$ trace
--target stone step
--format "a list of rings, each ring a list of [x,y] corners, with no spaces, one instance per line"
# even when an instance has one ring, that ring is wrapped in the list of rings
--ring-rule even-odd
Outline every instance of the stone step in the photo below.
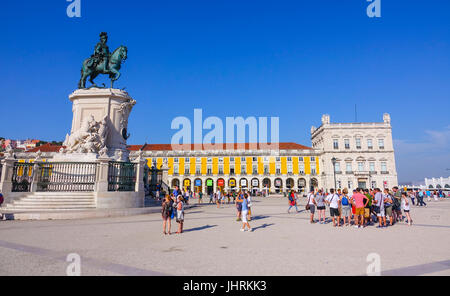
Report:
[[[56,209],[60,210],[73,209],[94,209],[97,207],[94,205],[26,205],[17,204],[13,205],[7,205],[5,208],[6,210],[11,211],[18,210],[22,211],[35,210],[43,211]]]
[[[20,201],[33,202],[72,202],[70,201],[77,202],[91,202],[95,201],[95,198],[59,198],[32,198],[26,197],[28,198],[24,198],[20,199]]]
[[[68,200],[48,201],[44,201],[24,200],[17,200],[12,203],[12,205],[16,205],[20,204],[27,205],[69,205],[73,204],[80,205],[85,205],[85,204],[89,205],[94,204],[95,206],[95,201],[93,200],[85,200],[87,201],[81,200]]]
[[[70,192],[72,193],[51,192],[47,192],[49,193],[31,193],[26,196],[31,197],[63,197],[67,196],[80,197],[92,197],[95,195],[92,193],[76,193]]]

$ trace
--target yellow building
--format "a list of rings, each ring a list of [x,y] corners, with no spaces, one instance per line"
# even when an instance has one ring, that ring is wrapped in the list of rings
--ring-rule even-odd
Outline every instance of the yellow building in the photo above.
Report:
[[[155,166],[159,169],[163,168],[167,169],[167,185],[172,188],[176,186],[198,192],[210,193],[218,190],[229,191],[243,189],[259,192],[265,190],[272,192],[280,192],[292,189],[304,192],[319,186],[320,163],[319,159],[320,151],[295,143],[279,143],[277,149],[250,149],[248,142],[242,149],[227,149],[224,144],[224,149],[215,149],[183,151],[173,151],[170,144],[148,144],[143,146],[132,145],[127,148],[131,151],[130,157],[139,150],[143,151],[149,167]]]

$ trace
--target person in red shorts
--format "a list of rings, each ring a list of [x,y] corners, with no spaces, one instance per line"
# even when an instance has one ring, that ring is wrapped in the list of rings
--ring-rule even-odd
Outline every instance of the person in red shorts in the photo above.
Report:
[[[368,203],[368,199],[361,193],[363,189],[357,188],[357,192],[353,194],[352,198],[354,202],[355,208],[355,214],[357,221],[355,225],[356,228],[364,228],[364,219],[365,207]]]

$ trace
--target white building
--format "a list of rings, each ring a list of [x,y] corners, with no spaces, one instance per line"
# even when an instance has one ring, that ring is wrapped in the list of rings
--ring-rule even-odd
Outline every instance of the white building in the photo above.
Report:
[[[311,134],[312,148],[322,150],[321,161],[322,172],[321,177],[321,183],[324,188],[334,188],[336,179],[336,188],[353,188],[357,187],[366,188],[391,188],[398,185],[397,173],[396,169],[391,127],[389,114],[384,114],[383,118],[383,122],[375,123],[331,123],[329,115],[322,115],[322,124],[319,128],[311,127]],[[333,166],[333,159],[336,161]]]
[[[439,178],[425,178],[425,188],[430,189],[444,189],[449,190],[450,188],[450,177],[446,178],[441,177]]]

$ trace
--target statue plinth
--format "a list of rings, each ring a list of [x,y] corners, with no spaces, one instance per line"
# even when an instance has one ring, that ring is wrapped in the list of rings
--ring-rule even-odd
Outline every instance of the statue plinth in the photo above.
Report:
[[[136,101],[131,98],[127,92],[117,89],[92,88],[90,89],[79,89],[73,92],[69,97],[73,104],[73,119],[72,123],[71,134],[66,136],[64,144],[66,151],[58,157],[69,158],[92,159],[92,155],[100,155],[103,157],[109,157],[115,160],[124,161],[128,159],[127,140],[129,136],[127,129],[128,125],[128,117]]]

